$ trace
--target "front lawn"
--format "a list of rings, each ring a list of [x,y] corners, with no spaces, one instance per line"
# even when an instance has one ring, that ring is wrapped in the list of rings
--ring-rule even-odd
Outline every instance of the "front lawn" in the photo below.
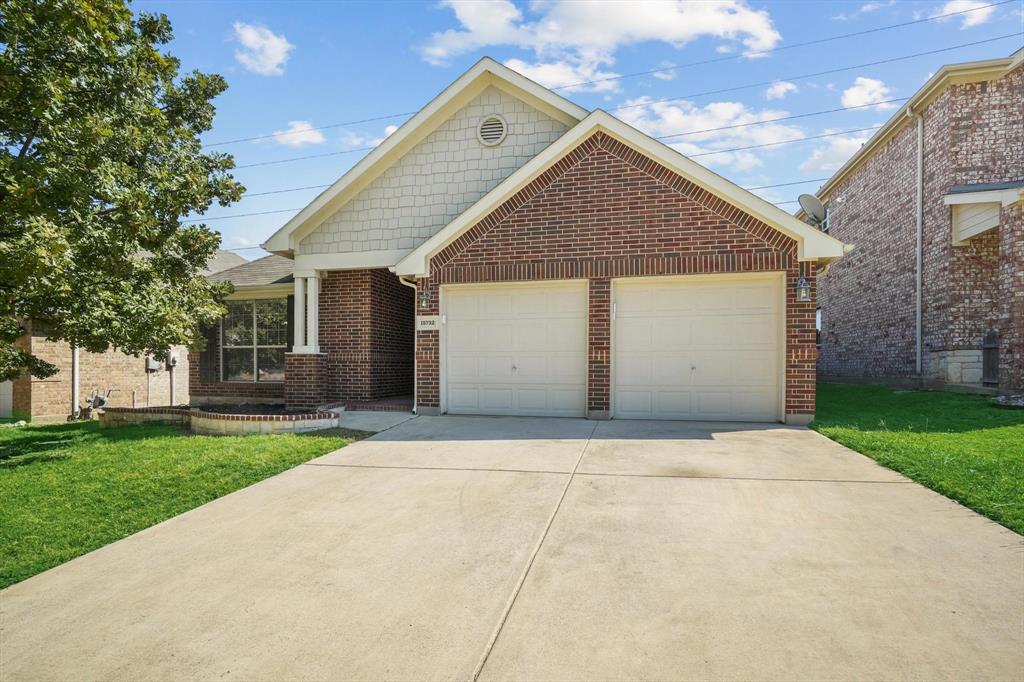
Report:
[[[961,503],[1019,533],[1024,533],[1024,410],[1004,408],[991,405],[986,397],[939,391],[902,391],[878,386],[819,384],[818,389],[817,416],[811,427],[832,439],[862,453],[924,485]]]
[[[338,430],[302,435],[191,436],[170,425],[149,425],[102,429],[94,422],[72,424],[0,428],[0,589],[212,500],[341,447],[365,434]]]

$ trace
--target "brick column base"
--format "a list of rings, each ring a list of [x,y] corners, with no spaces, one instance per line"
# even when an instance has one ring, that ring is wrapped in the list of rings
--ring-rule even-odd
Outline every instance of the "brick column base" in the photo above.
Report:
[[[312,411],[325,402],[327,375],[327,356],[323,354],[309,354],[285,353],[285,400],[286,408],[290,411]]]

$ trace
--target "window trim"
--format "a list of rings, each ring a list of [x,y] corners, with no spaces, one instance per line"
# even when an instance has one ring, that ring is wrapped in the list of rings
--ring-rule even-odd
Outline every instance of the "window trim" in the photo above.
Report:
[[[258,349],[283,349],[287,351],[288,346],[287,341],[283,344],[258,344],[257,315],[257,302],[272,300],[284,300],[287,308],[287,297],[275,297],[273,298],[261,298],[234,300],[226,302],[230,304],[244,303],[250,305],[252,324],[252,342],[248,345],[226,345],[224,334],[224,317],[219,321],[220,335],[219,352],[220,382],[225,383],[256,384],[282,384],[285,380],[259,380],[258,367]],[[252,355],[253,380],[233,379],[225,379],[225,363],[224,358],[225,350],[250,350]]]

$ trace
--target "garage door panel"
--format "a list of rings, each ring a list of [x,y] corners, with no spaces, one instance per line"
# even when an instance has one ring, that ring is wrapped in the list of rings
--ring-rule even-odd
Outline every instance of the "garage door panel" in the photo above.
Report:
[[[471,414],[581,416],[585,413],[586,375],[587,290],[585,281],[570,284],[548,283],[540,285],[495,285],[490,287],[446,288],[443,293],[447,320],[444,371],[446,379],[447,410],[452,413]]]
[[[613,416],[620,418],[642,418],[775,421],[779,418],[782,311],[782,280],[776,275],[745,279],[723,276],[720,282],[701,278],[667,278],[663,280],[615,280],[612,295],[616,305],[613,339]]]

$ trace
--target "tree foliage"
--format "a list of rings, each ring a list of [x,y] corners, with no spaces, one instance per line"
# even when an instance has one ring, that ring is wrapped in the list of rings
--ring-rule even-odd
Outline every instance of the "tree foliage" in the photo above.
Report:
[[[180,61],[162,50],[173,34],[166,15],[133,14],[121,0],[4,0],[0,5],[0,253],[0,381],[26,370],[38,378],[51,375],[58,369],[29,353],[20,342],[27,321],[47,335],[98,353],[113,346],[130,354],[163,353],[171,346],[199,339],[199,326],[221,316],[224,290],[205,281],[200,272],[219,246],[220,235],[203,225],[182,224],[181,217],[240,199],[243,189],[229,174],[235,163],[228,154],[202,152],[199,136],[212,126],[215,110],[211,101],[227,88],[223,77],[195,72],[179,75]]]

